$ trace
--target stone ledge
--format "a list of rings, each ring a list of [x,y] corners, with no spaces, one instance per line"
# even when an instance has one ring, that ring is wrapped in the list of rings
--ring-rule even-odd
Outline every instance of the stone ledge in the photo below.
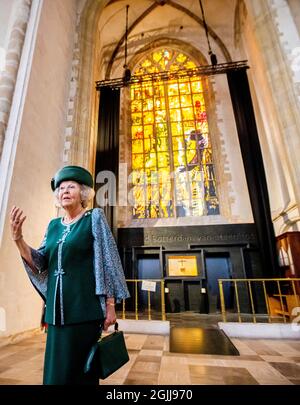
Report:
[[[295,324],[265,323],[251,323],[245,322],[241,323],[231,322],[218,322],[218,327],[224,331],[228,337],[237,338],[246,338],[269,339],[300,339],[300,326]]]
[[[125,333],[150,334],[167,335],[171,334],[170,333],[170,321],[148,320],[128,320],[118,319],[117,322],[118,322],[119,330]],[[112,332],[114,329],[113,325],[108,328],[108,332]]]

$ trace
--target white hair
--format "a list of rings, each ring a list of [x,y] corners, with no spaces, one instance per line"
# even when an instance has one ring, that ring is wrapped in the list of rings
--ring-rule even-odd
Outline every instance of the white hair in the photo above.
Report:
[[[89,201],[90,201],[94,198],[95,194],[95,193],[94,189],[86,185],[82,184],[80,184],[81,192],[80,191],[81,197],[81,201],[83,208],[86,208],[88,205]]]
[[[94,198],[95,194],[95,193],[94,189],[88,186],[83,184],[79,184],[80,188],[81,203],[83,208],[86,208],[88,205],[89,201],[90,201]],[[58,197],[59,191],[59,187],[57,187],[54,192],[58,205],[61,206]]]

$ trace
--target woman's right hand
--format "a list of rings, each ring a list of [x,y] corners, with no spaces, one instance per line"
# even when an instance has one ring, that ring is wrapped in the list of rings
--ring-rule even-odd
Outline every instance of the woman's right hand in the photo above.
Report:
[[[22,226],[26,218],[26,216],[22,216],[23,212],[19,207],[13,206],[13,207],[10,213],[10,219],[11,231],[12,239],[15,241],[22,239],[23,235],[22,234]]]

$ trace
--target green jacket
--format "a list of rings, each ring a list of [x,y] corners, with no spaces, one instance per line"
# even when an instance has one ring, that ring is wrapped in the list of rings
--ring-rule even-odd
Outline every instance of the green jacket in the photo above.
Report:
[[[93,268],[95,294],[100,301],[103,316],[106,317],[106,304],[105,306],[106,297],[114,297],[117,304],[130,296],[126,283],[124,274],[117,247],[114,239],[105,217],[104,211],[100,208],[95,208],[84,215],[91,215],[91,246],[92,252],[90,264]],[[49,255],[47,249],[47,243],[48,231],[52,225],[53,221],[51,221],[48,226],[44,239],[41,245],[38,249],[31,248],[32,259],[35,266],[34,272],[23,258],[23,262],[27,273],[32,283],[43,299],[47,302],[47,295],[49,279]],[[62,278],[65,276],[61,274],[57,277]],[[63,303],[59,300],[60,307]],[[61,235],[57,235],[59,240]],[[64,243],[58,243],[60,246]]]

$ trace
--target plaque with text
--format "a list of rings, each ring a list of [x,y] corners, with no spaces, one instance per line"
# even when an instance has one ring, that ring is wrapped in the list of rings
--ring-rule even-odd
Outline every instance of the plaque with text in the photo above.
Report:
[[[170,277],[174,276],[183,277],[193,277],[198,276],[197,262],[197,258],[196,256],[188,255],[176,255],[172,256],[168,256],[167,263],[167,268],[168,276]]]

